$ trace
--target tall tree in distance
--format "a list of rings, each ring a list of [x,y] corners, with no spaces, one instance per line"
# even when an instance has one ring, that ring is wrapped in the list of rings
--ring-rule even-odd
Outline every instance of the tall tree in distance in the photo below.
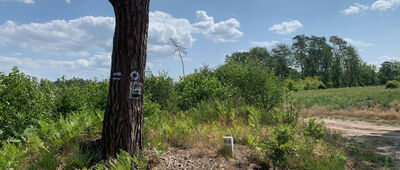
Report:
[[[307,49],[307,37],[304,35],[298,35],[294,37],[293,40],[294,41],[292,45],[294,57],[297,65],[299,66],[301,70],[301,74],[303,78],[307,76],[308,74],[306,70],[308,68],[307,52],[306,47]]]
[[[103,158],[115,157],[121,149],[133,155],[139,150],[143,150],[143,137],[142,132],[144,104],[143,95],[147,45],[149,18],[149,0],[109,0],[114,9],[116,22],[113,43],[112,62],[111,67],[109,91],[103,124],[102,141]]]
[[[276,74],[284,78],[290,77],[289,76],[290,70],[291,70],[290,66],[292,66],[293,60],[292,53],[289,46],[285,44],[278,44],[276,47],[271,50],[273,58],[274,58],[274,70]]]
[[[184,46],[179,43],[177,39],[173,38],[170,38],[170,40],[174,48],[174,53],[178,53],[179,56],[181,60],[182,65],[183,77],[184,79],[185,77],[184,67],[183,56],[185,56],[187,54],[186,49]]]

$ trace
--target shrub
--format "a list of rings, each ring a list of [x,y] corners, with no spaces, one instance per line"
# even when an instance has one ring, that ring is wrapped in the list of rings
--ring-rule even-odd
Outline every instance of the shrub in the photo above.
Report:
[[[144,117],[147,117],[153,115],[161,114],[161,106],[157,103],[155,103],[149,100],[148,96],[146,95],[144,98]]]
[[[145,95],[148,99],[150,101],[154,103],[156,103],[160,105],[162,109],[165,109],[170,111],[174,109],[176,106],[177,97],[174,84],[173,79],[167,76],[167,73],[163,72],[158,75],[160,76],[156,76],[154,75],[149,71],[148,71],[146,76],[145,83]]]
[[[285,163],[287,159],[287,156],[293,155],[296,151],[298,147],[295,143],[294,141],[296,138],[296,128],[292,127],[292,126],[287,124],[283,124],[276,127],[272,130],[272,137],[270,137],[265,141],[264,148],[264,155],[271,159],[274,166]]]
[[[49,98],[49,96],[42,92],[40,87],[36,79],[19,72],[19,71],[16,67],[7,75],[0,73],[0,123],[2,131],[0,135],[0,141],[6,139],[10,137],[18,137],[18,134],[22,133],[26,128],[32,125],[37,125],[37,121],[40,117],[49,118],[51,115],[52,109],[54,105]]]
[[[395,80],[390,80],[392,81],[388,81],[385,86],[387,87],[385,88],[391,88],[392,89],[399,88],[400,86],[400,82]]]
[[[97,110],[103,110],[106,108],[108,92],[109,84],[109,80],[98,81],[96,78],[93,80],[87,80],[83,88],[83,92],[82,101],[88,109]]]
[[[307,126],[303,129],[303,133],[305,136],[309,136],[314,138],[315,139],[319,139],[323,137],[326,133],[323,126],[325,122],[323,121],[319,122],[316,122],[316,118],[311,118],[309,121]]]
[[[317,78],[319,77],[307,77],[303,80],[301,80],[297,83],[300,83],[301,89],[306,90],[311,90],[324,89],[327,87]]]
[[[256,60],[249,59],[239,63],[233,61],[225,64],[217,69],[217,74],[220,81],[224,83],[224,86],[229,87],[234,91],[235,98],[243,98],[247,104],[256,106],[264,109],[268,111],[278,106],[283,102],[283,97],[282,99],[284,88],[282,88],[284,85],[280,79],[273,74],[275,73],[270,73]]]
[[[213,76],[209,76],[196,72],[194,74],[188,75],[175,85],[178,93],[178,105],[181,109],[186,110],[191,107],[195,106],[200,102],[212,98],[221,96],[224,91],[221,82],[217,78]]]
[[[289,89],[287,90],[294,91],[298,91],[298,89],[296,85],[295,81],[289,78],[290,79],[286,79],[285,81],[286,87]]]

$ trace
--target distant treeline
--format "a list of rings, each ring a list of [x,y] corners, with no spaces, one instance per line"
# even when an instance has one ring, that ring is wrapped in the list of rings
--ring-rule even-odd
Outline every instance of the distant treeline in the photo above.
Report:
[[[336,36],[329,37],[329,43],[325,37],[298,35],[293,38],[293,45],[279,44],[269,51],[266,48],[260,47],[251,48],[249,52],[236,52],[230,55],[226,56],[226,62],[232,61],[239,62],[251,59],[256,60],[267,70],[283,78],[289,78],[297,81],[309,77],[316,77],[324,83],[325,87],[330,88],[364,86],[384,84],[389,80],[400,80],[400,62],[392,61],[384,61],[378,71],[376,66],[368,64],[361,59],[356,48],[350,45],[344,40]]]

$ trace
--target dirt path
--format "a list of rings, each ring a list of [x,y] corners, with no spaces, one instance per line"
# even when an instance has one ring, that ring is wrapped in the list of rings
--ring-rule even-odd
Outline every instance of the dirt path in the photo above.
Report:
[[[395,167],[400,168],[400,127],[385,125],[378,125],[375,123],[353,120],[332,119],[326,118],[322,118],[319,120],[324,120],[327,128],[333,130],[339,131],[345,136],[350,137],[354,137],[363,141],[367,144],[375,148],[378,154],[384,155],[392,158]]]

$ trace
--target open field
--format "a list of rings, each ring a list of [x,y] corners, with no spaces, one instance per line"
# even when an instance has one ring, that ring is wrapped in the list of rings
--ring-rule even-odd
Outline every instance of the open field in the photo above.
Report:
[[[387,89],[383,86],[374,86],[370,87],[364,87],[342,88],[336,89],[314,90],[294,92],[291,96],[303,114],[316,115],[326,115],[338,117],[354,117],[362,119],[375,120],[382,120],[392,122],[400,120],[400,89]]]

